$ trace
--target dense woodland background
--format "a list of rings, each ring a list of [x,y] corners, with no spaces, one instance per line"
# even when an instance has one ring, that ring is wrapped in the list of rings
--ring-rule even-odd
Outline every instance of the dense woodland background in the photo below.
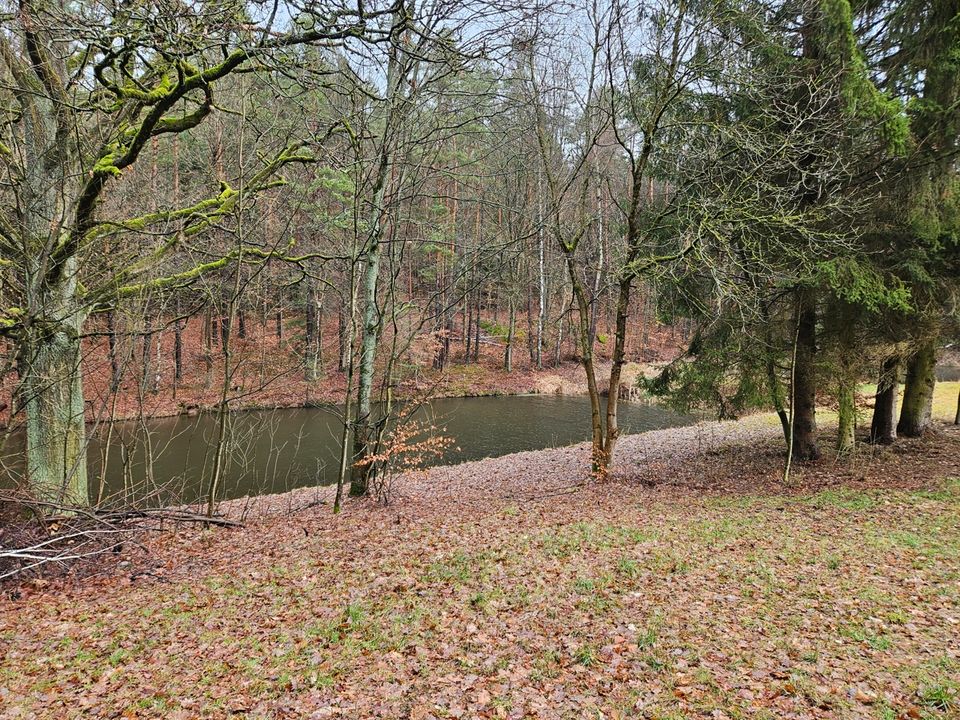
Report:
[[[633,392],[625,363],[663,363],[641,385],[681,409],[704,409],[724,420],[761,408],[779,413],[788,459],[811,462],[824,452],[816,424],[817,403],[839,409],[835,453],[847,455],[861,439],[885,444],[928,427],[937,358],[957,339],[960,262],[957,157],[960,111],[960,24],[957,0],[775,0],[592,2],[584,7],[478,2],[269,3],[4,1],[0,4],[0,323],[6,436],[27,438],[23,490],[55,506],[89,503],[85,451],[92,423],[204,408],[216,412],[221,432],[208,483],[211,513],[229,451],[230,411],[239,407],[335,402],[343,409],[341,485],[363,495],[388,437],[376,403],[446,393],[530,389],[529,372],[577,361],[591,399],[592,470],[603,476],[615,460],[618,398]],[[878,385],[871,415],[858,391],[863,382]]]

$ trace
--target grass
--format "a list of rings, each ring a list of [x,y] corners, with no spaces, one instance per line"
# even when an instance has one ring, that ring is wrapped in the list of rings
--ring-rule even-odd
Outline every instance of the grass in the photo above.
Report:
[[[588,643],[577,648],[574,653],[574,660],[581,665],[586,667],[590,667],[596,664],[598,659],[598,653],[597,648],[593,645]]]
[[[948,624],[960,601],[960,480],[932,475],[953,469],[933,464],[930,485],[921,491],[828,489],[806,494],[753,494],[722,498],[608,485],[534,505],[505,501],[480,511],[444,512],[394,523],[378,510],[288,519],[274,526],[217,534],[198,559],[162,583],[98,585],[6,606],[0,618],[0,697],[14,713],[42,718],[72,717],[93,697],[99,714],[136,717],[307,716],[323,707],[351,717],[534,717],[546,707],[558,717],[583,717],[587,707],[598,717],[858,718],[911,717],[945,720],[960,712],[954,626]],[[309,524],[309,536],[289,523]]]
[[[960,381],[950,381],[946,382],[938,382],[935,387],[932,409],[932,418],[950,423],[954,420],[957,409],[958,393],[960,393]],[[872,398],[875,394],[877,387],[875,383],[867,383],[859,386],[858,391],[861,395]]]
[[[958,690],[958,683],[951,681],[945,681],[923,687],[918,694],[923,705],[928,708],[937,711],[945,712],[960,708],[960,690]]]
[[[878,502],[874,493],[845,489],[829,489],[820,492],[809,498],[809,504],[817,508],[834,507],[848,510],[863,511],[874,508]]]

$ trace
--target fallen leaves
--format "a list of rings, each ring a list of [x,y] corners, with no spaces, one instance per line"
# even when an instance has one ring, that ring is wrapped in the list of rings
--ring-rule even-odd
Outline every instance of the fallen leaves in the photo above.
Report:
[[[670,464],[669,481],[648,487],[631,474],[569,494],[542,496],[552,487],[577,482],[578,448],[531,453],[434,471],[404,487],[403,501],[388,510],[358,502],[334,519],[324,507],[253,522],[243,530],[166,534],[149,539],[152,555],[119,558],[137,567],[150,562],[163,572],[163,583],[148,576],[123,584],[117,578],[25,590],[25,599],[0,605],[0,717],[142,717],[465,718],[886,718],[947,718],[958,711],[960,592],[960,487],[956,462],[944,472],[939,453],[930,464],[923,443],[861,463],[855,490],[839,485],[828,464],[799,470],[796,491],[785,495],[775,484],[778,457],[768,449],[765,431],[721,433],[704,426],[622,439],[625,461],[646,457]],[[934,442],[958,455],[960,434],[950,430]]]

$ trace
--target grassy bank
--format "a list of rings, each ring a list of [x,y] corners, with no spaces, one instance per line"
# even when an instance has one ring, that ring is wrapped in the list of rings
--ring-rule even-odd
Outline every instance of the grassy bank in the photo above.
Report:
[[[776,485],[780,456],[775,433],[723,435],[736,425],[668,430],[625,439],[623,465],[648,468],[603,485],[574,485],[550,463],[577,462],[574,450],[545,451],[444,469],[408,489],[390,509],[357,502],[335,519],[324,506],[230,531],[183,530],[151,537],[149,554],[125,552],[108,578],[25,588],[19,600],[0,603],[0,717],[114,717],[585,718],[949,718],[960,712],[960,465],[960,433],[946,426],[936,439],[909,442],[859,458],[854,466],[825,463],[798,469],[795,487],[786,493]]]

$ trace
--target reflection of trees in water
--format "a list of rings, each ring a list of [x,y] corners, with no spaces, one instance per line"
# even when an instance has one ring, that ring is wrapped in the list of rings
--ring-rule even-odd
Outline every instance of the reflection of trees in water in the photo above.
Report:
[[[96,489],[108,504],[158,502],[165,504],[189,504],[201,499],[203,478],[208,477],[217,441],[216,416],[200,414],[197,418],[154,421],[145,426],[118,423],[122,428],[110,434],[111,449],[106,473],[102,472],[102,437],[96,437],[91,472],[94,477],[105,478],[105,487]],[[285,416],[285,411],[232,413],[224,438],[223,480],[217,498],[226,499],[284,491],[323,480],[326,463],[319,457],[310,457],[308,462],[299,461],[309,449],[306,420],[293,428]]]
[[[92,483],[92,499],[101,496],[103,505],[114,507],[133,504],[143,506],[191,504],[201,500],[217,437],[216,415],[203,412],[195,417],[160,418],[101,425],[91,437],[90,478],[106,477],[106,484]],[[336,409],[322,408],[232,412],[224,439],[226,464],[217,499],[224,500],[336,483],[340,420]],[[437,433],[454,438],[455,444],[439,457],[429,459],[429,465],[456,463],[515,452],[582,442],[584,413],[589,411],[585,398],[569,396],[512,396],[500,397],[439,399],[418,407],[412,417],[426,427],[437,427]],[[622,408],[624,426],[635,432],[685,424],[689,420],[659,406],[626,403]],[[107,454],[103,444],[109,439],[111,446]],[[109,460],[104,474],[102,458]]]

